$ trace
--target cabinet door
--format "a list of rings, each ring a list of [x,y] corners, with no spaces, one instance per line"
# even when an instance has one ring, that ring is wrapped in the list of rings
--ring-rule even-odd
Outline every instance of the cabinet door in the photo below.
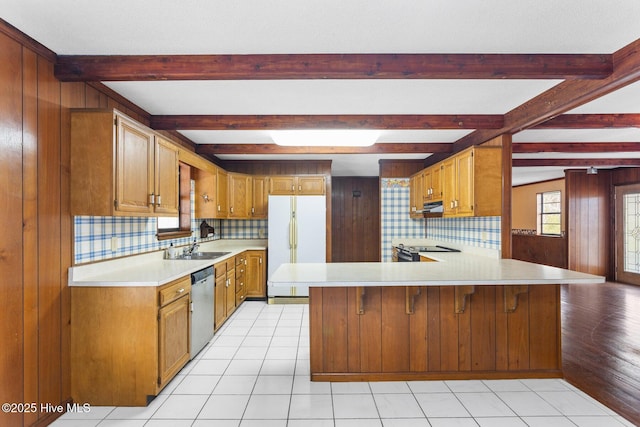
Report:
[[[251,201],[250,202],[251,188],[251,182],[250,184],[251,177],[249,175],[229,173],[229,218],[250,218],[249,212]]]
[[[265,259],[265,251],[256,251],[252,250],[247,252],[246,259],[247,260],[245,284],[247,298],[266,298],[265,266],[266,268]]]
[[[457,197],[457,187],[456,164],[453,159],[447,159],[442,164],[442,173],[443,205],[443,214],[446,216],[450,216],[455,214],[455,204]]]
[[[299,195],[325,195],[325,181],[324,177],[320,176],[301,176],[297,178],[297,186],[296,190]]]
[[[296,194],[295,177],[291,176],[272,176],[269,181],[270,183],[270,187],[269,194],[276,195],[292,195]]]
[[[422,196],[423,202],[429,202],[432,198],[432,169],[425,169],[422,174]]]
[[[155,212],[165,215],[177,215],[179,212],[179,175],[178,152],[177,148],[172,144],[161,138],[156,137],[155,156]]]
[[[226,311],[225,315],[228,317],[232,314],[236,307],[235,292],[235,269],[227,270],[226,281],[226,291],[225,297],[226,303],[225,307]]]
[[[267,218],[268,210],[268,178],[264,176],[254,176],[252,182],[252,200],[251,217],[256,219],[263,218]]]
[[[118,116],[117,121],[116,164],[116,211],[123,214],[130,213],[153,213],[152,198],[154,192],[154,164],[153,160],[154,150],[154,137],[150,132],[130,121]]]
[[[473,150],[468,150],[455,157],[457,172],[457,203],[456,216],[473,216],[474,212],[474,183]]]
[[[158,336],[159,366],[158,385],[161,389],[189,360],[189,352],[190,344],[189,340],[190,332],[189,316],[190,318],[189,301],[189,293],[169,304],[163,307],[159,311],[158,324]]]
[[[214,309],[215,319],[215,328],[216,330],[223,324],[227,317],[226,312],[226,283],[227,281],[226,274],[222,274],[221,276],[216,277],[215,282],[215,305]]]
[[[431,171],[431,185],[432,193],[430,199],[432,201],[438,201],[442,200],[442,196],[443,192],[442,187],[442,171],[443,167],[439,164],[434,167]]]
[[[229,204],[228,199],[228,173],[221,169],[217,169],[216,190],[216,196],[217,208],[215,218],[226,218],[228,215]]]
[[[423,188],[423,179],[422,172],[418,172],[420,173],[415,174],[410,177],[410,202],[409,211],[410,217],[422,217],[422,214],[415,211],[422,210],[423,202],[423,198],[422,194]]]
[[[195,169],[193,174],[195,183],[195,218],[214,218],[217,213],[216,191],[217,174],[207,171]]]

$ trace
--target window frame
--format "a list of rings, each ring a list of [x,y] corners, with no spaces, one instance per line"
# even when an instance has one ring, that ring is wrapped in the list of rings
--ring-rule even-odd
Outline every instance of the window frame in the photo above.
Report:
[[[562,216],[563,212],[562,205],[562,190],[551,190],[542,192],[536,193],[536,224],[537,228],[536,231],[537,235],[546,236],[553,236],[557,237],[562,236]],[[559,211],[552,211],[554,212],[545,211],[544,207],[553,204],[559,203],[560,206]],[[559,200],[558,202],[545,202],[545,195],[550,195],[553,194],[558,196]],[[560,217],[558,223],[552,222],[554,223],[545,222],[544,218],[551,215]],[[559,229],[557,233],[553,232],[545,231],[545,227],[550,225],[557,225]]]
[[[184,237],[188,237],[192,236],[191,223],[191,166],[183,162],[179,162],[179,212],[178,216],[179,224],[179,228],[163,229],[157,228],[157,232],[156,236],[158,241]]]

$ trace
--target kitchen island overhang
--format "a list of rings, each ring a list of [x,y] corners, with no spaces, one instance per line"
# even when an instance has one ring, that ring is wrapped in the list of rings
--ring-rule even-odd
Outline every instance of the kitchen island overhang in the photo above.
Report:
[[[294,283],[309,285],[310,361],[311,379],[317,381],[349,381],[538,378],[562,377],[560,295],[560,284],[596,285],[605,281],[603,277],[519,261],[458,254],[438,255],[438,263],[366,263],[288,264],[282,265],[270,279],[269,286],[289,286]]]

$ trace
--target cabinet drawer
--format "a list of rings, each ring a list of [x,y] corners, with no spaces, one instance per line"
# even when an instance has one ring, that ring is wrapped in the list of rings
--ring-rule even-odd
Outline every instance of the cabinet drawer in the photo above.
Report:
[[[243,253],[241,254],[236,256],[235,259],[235,263],[236,267],[238,265],[245,264],[245,253]]]
[[[188,275],[187,277],[177,280],[161,287],[158,292],[159,298],[159,302],[160,308],[168,304],[186,294],[190,292],[191,287],[190,278]]]
[[[226,261],[226,267],[227,271],[228,271],[235,268],[235,259],[236,258],[232,257],[227,260]]]
[[[226,263],[222,262],[221,263],[215,264],[214,267],[215,277],[218,278],[225,275],[227,270]]]

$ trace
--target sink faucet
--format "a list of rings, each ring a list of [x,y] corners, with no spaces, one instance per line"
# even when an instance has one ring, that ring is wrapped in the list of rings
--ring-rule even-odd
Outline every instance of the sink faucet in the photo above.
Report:
[[[186,254],[190,255],[194,253],[192,252],[196,252],[199,247],[199,245],[196,240],[195,238],[193,242],[188,248],[184,248],[183,252]]]

